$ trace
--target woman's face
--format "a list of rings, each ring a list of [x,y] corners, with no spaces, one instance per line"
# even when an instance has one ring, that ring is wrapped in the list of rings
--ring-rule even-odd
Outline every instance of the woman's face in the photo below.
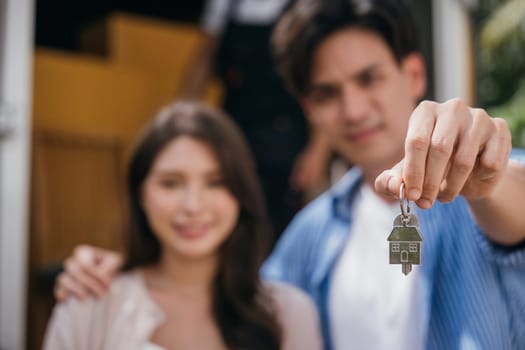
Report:
[[[228,237],[232,232],[238,220],[239,214],[239,203],[226,186],[223,177],[219,163],[209,145],[197,139],[187,136],[182,136],[173,140],[162,149],[155,159],[142,187],[142,205],[151,228],[159,240],[164,254],[169,253],[185,259],[201,259],[215,256],[218,252],[218,248]]]

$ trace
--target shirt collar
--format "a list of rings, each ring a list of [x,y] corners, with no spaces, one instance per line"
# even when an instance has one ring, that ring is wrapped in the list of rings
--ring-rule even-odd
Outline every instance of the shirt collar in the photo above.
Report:
[[[351,217],[352,202],[355,193],[362,181],[362,171],[357,167],[352,167],[330,190],[329,192],[332,199],[333,211],[335,216],[345,221],[350,221]]]

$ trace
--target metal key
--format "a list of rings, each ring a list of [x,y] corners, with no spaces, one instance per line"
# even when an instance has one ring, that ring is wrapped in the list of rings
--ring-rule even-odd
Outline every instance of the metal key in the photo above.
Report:
[[[420,264],[421,260],[422,237],[419,229],[417,217],[410,213],[410,208],[409,203],[404,194],[404,185],[402,182],[400,189],[400,200],[401,214],[396,217],[394,221],[394,227],[387,239],[389,243],[390,264],[402,264],[402,270],[403,274],[408,275],[412,268],[412,264]]]

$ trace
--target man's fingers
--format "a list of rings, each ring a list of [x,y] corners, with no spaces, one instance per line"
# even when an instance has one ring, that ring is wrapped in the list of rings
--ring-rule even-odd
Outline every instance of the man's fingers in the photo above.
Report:
[[[510,133],[505,122],[497,118],[492,118],[483,110],[468,107],[464,102],[458,99],[452,99],[444,103],[422,102],[412,114],[405,144],[405,163],[402,176],[406,186],[408,199],[413,200],[422,208],[430,208],[437,197],[444,202],[453,200],[460,193],[468,197],[485,197],[493,187],[506,163],[510,149]]]
[[[402,181],[402,170],[403,162],[400,162],[395,166],[391,169],[386,170],[381,173],[376,179],[375,184],[375,190],[380,193],[391,196],[395,198],[399,198],[400,194],[399,192]]]
[[[78,263],[85,267],[97,265],[96,264],[100,254],[99,252],[99,248],[87,245],[79,245],[74,248],[72,257],[73,256],[74,260],[78,261]]]
[[[422,101],[414,111],[411,117],[406,139],[405,144],[405,162],[402,176],[406,186],[406,195],[409,200],[416,200],[420,198],[422,191],[425,174],[427,156],[430,144],[431,137],[436,119],[435,110],[437,104],[429,101]]]
[[[490,137],[486,143],[482,153],[479,156],[478,162],[474,169],[470,179],[464,187],[461,193],[469,198],[482,198],[490,194],[498,180],[501,176],[506,168],[511,147],[511,139],[510,132],[507,127],[506,122],[498,118],[493,118],[495,129],[490,133]]]
[[[511,136],[506,121],[500,118],[493,118],[493,122],[495,127],[495,132],[491,133],[490,137],[487,142],[484,150],[480,157],[480,168],[477,175],[482,180],[491,178],[494,174],[502,171],[507,163],[511,147]]]
[[[71,275],[75,280],[83,285],[86,290],[96,296],[103,296],[107,291],[107,283],[94,274],[91,267],[85,268],[81,265],[77,263],[74,259],[68,258],[65,263],[65,268],[67,273]]]
[[[484,111],[477,109],[471,109],[472,117],[472,125],[460,134],[457,148],[452,158],[449,163],[449,171],[447,172],[445,184],[440,190],[438,198],[441,202],[451,202],[461,191],[471,175],[484,144],[486,143],[492,129],[491,127],[492,123]]]
[[[83,245],[74,249],[73,260],[77,262],[82,268],[82,269],[92,277],[100,281],[107,288],[115,274],[119,269],[122,263],[122,259],[119,254],[101,248]]]
[[[440,114],[436,121],[432,134],[426,162],[421,196],[415,203],[420,207],[426,209],[430,208],[433,204],[437,196],[442,182],[445,176],[445,173],[455,146],[458,141],[458,134],[461,121],[466,119],[466,115],[470,112],[465,105],[457,104],[459,105],[447,108],[438,111]]]
[[[65,301],[69,296],[69,293],[63,288],[57,285],[56,287],[55,285],[54,293],[55,299],[59,302]]]
[[[103,249],[85,245],[74,248],[73,256],[67,259],[64,264],[65,270],[57,279],[55,290],[55,295],[58,300],[62,300],[72,295],[82,299],[89,295],[98,296],[102,296],[106,294],[112,279],[122,264],[122,257],[117,253]]]
[[[98,262],[98,267],[101,275],[104,279],[106,284],[109,285],[112,279],[122,266],[123,260],[122,262],[122,257],[119,253],[111,252],[106,250],[101,258]]]
[[[61,273],[57,279],[57,284],[56,291],[59,292],[60,296],[66,296],[70,293],[80,299],[84,299],[89,295],[86,289],[72,277],[66,273]]]

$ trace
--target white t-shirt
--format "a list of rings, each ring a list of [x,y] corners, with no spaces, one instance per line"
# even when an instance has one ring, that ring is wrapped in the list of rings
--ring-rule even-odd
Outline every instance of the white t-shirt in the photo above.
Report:
[[[416,264],[408,276],[402,274],[400,265],[389,265],[389,259],[387,238],[393,227],[394,218],[400,214],[399,203],[389,204],[378,197],[368,185],[361,185],[353,206],[351,232],[347,243],[334,271],[329,298],[329,309],[331,332],[334,348],[339,350],[352,349],[396,349],[419,350],[423,348],[422,313],[418,306],[419,268]]]
[[[222,32],[230,16],[230,12],[236,22],[240,23],[258,25],[266,25],[274,23],[279,17],[289,0],[207,0],[203,14],[201,26],[206,33],[215,36],[219,36]],[[236,7],[230,10],[231,5]]]

